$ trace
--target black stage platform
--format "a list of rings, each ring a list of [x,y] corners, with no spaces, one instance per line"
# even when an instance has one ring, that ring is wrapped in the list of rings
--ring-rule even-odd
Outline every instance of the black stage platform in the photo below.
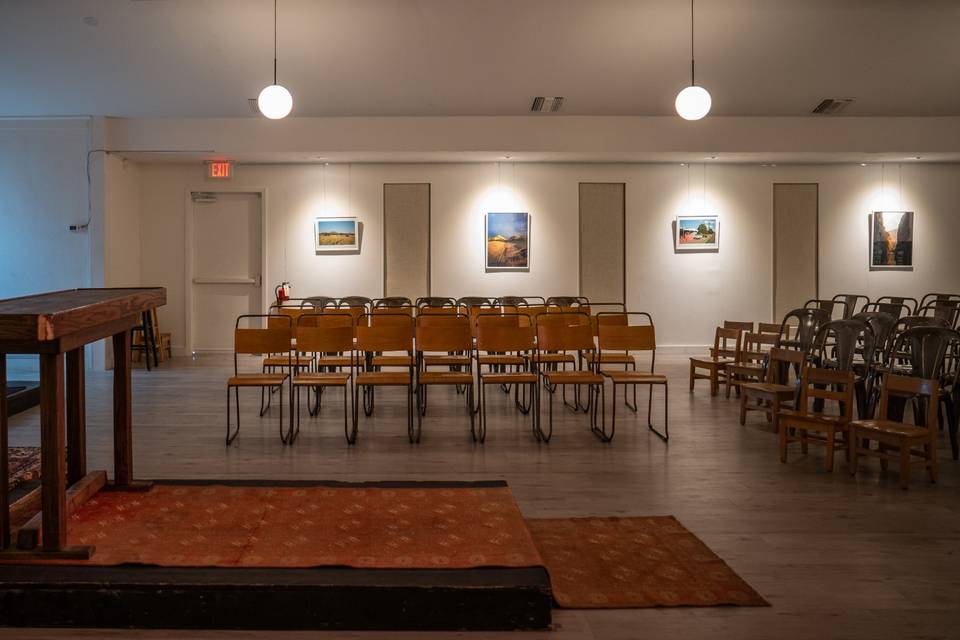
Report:
[[[165,567],[138,565],[97,566],[18,564],[0,564],[0,625],[11,627],[66,627],[222,629],[302,629],[501,630],[546,628],[551,622],[552,598],[548,575],[544,567],[445,569],[376,569],[341,567],[301,568]],[[468,486],[472,483],[389,483],[380,486]],[[348,486],[352,483],[269,483],[284,486],[315,484]],[[381,483],[356,483],[362,487]],[[240,486],[254,483],[228,482]]]

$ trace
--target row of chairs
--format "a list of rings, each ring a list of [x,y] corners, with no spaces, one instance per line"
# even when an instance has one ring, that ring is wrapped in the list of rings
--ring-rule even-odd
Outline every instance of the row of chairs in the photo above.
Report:
[[[589,313],[578,310],[545,308],[535,315],[501,308],[472,307],[486,312],[471,314],[446,306],[414,316],[406,307],[375,307],[358,314],[341,307],[280,308],[271,314],[239,317],[235,329],[234,375],[228,382],[227,445],[239,434],[239,388],[260,387],[262,416],[270,406],[270,398],[288,382],[290,402],[294,409],[285,429],[280,392],[280,438],[285,443],[294,443],[300,431],[300,393],[305,389],[309,414],[318,414],[324,388],[341,387],[344,392],[344,433],[349,444],[357,440],[360,405],[368,416],[374,412],[376,388],[394,386],[406,389],[408,437],[411,443],[419,442],[429,388],[442,385],[454,386],[465,395],[473,441],[484,442],[487,434],[486,390],[491,384],[514,394],[515,405],[522,414],[531,414],[533,436],[546,443],[552,438],[554,396],[559,386],[564,403],[571,411],[589,414],[590,430],[605,443],[614,439],[618,387],[632,387],[632,402],[624,390],[624,404],[637,412],[637,385],[649,385],[647,427],[666,441],[669,436],[665,396],[663,432],[652,425],[653,386],[667,387],[667,378],[655,372],[655,331],[650,314],[624,311]],[[259,373],[241,373],[238,355],[265,355]],[[549,394],[549,419],[545,428],[540,419],[541,387]],[[612,383],[613,407],[609,427],[606,420],[605,382]],[[638,372],[635,353],[650,352],[650,372]],[[237,413],[236,428],[231,427],[229,403],[232,389]],[[262,326],[250,328],[240,324],[256,321]],[[622,365],[622,370],[611,370],[608,365]],[[567,387],[574,387],[570,400]]]
[[[934,479],[936,472],[936,424],[948,426],[954,460],[958,457],[957,433],[960,404],[960,335],[943,317],[914,315],[897,318],[883,312],[863,311],[846,320],[831,320],[824,309],[806,308],[789,311],[777,332],[751,333],[746,326],[718,328],[714,352],[707,359],[691,359],[691,371],[704,361],[721,371],[729,393],[732,386],[740,395],[740,422],[744,425],[747,411],[762,409],[780,432],[781,458],[785,461],[787,443],[799,438],[806,453],[810,430],[823,430],[828,450],[827,469],[832,469],[836,432],[845,432],[853,421],[854,405],[859,419],[854,426],[865,440],[875,439],[881,445],[876,449],[850,447],[857,439],[842,441],[849,454],[879,455],[885,468],[892,448],[901,461],[902,480],[905,486],[910,468],[919,464],[927,467]],[[909,398],[914,408],[914,425],[903,425],[903,408]],[[838,401],[842,413],[828,416],[822,412],[825,402]],[[918,460],[912,459],[911,447],[922,440],[924,447]],[[812,414],[807,411],[808,401],[813,401]],[[927,416],[927,406],[932,410],[932,419]]]
[[[804,308],[816,308],[826,311],[832,318],[838,314],[840,319],[849,319],[862,312],[881,312],[891,315],[897,319],[903,316],[931,316],[945,321],[950,328],[960,329],[960,294],[950,293],[927,293],[919,299],[903,296],[881,296],[872,302],[868,296],[860,294],[838,294],[829,299],[811,299],[804,304]]]

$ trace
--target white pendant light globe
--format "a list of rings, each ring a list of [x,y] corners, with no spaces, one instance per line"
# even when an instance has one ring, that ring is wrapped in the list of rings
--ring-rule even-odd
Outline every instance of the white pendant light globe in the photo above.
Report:
[[[292,96],[288,90],[281,85],[274,84],[264,88],[260,93],[257,100],[259,109],[264,116],[270,119],[281,119],[287,116],[290,112],[292,108]]]
[[[695,85],[691,85],[679,92],[675,101],[675,107],[678,115],[687,120],[698,120],[704,118],[710,111],[712,104],[712,100],[709,93],[705,88]]]

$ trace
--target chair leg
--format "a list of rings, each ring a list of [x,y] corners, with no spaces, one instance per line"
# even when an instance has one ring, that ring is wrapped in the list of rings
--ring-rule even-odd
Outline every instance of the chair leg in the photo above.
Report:
[[[648,429],[651,431],[665,442],[668,442],[669,438],[668,415],[668,385],[663,383],[664,395],[664,429],[663,433],[659,432],[653,425],[652,420],[652,406],[653,384],[649,385],[648,414]]]
[[[788,442],[787,427],[785,423],[781,422],[778,426],[779,443],[780,463],[786,463],[788,455]]]
[[[353,399],[352,406],[352,439],[348,434],[347,439],[347,443],[352,445],[356,443],[359,421],[359,402],[360,386],[354,382],[352,386],[352,395]]]
[[[710,390],[711,396],[716,396],[719,390],[719,371],[715,368],[710,369]]]
[[[237,423],[236,428],[231,434],[230,423],[230,394],[231,388],[228,386],[226,395],[227,403],[227,419],[226,446],[228,446],[232,443],[239,433],[240,427],[239,408],[238,387],[233,388],[236,398],[236,421]]]
[[[420,442],[421,430],[421,423],[418,418],[416,425],[414,427],[414,415],[415,410],[414,403],[414,391],[412,382],[407,387],[408,438],[411,444],[415,444]]]
[[[900,442],[899,457],[899,471],[901,488],[905,490],[908,489],[909,484],[910,466],[910,449],[909,444],[905,441]]]
[[[293,436],[291,428],[288,428],[286,435],[284,432],[283,409],[283,402],[282,383],[279,388],[278,398],[279,418],[279,429],[281,442],[284,444],[292,444],[291,436]]]
[[[739,420],[741,425],[745,425],[747,409],[747,405],[748,397],[746,393],[741,390],[740,399],[740,413]]]
[[[691,362],[689,372],[689,391],[693,392],[695,381],[695,366],[693,362]]]
[[[831,426],[827,431],[826,446],[827,446],[825,462],[825,470],[832,473],[834,466],[836,435],[835,430]]]
[[[475,392],[475,388],[473,384],[468,385],[464,385],[466,388],[466,395],[465,399],[467,411],[469,417],[471,434],[475,441],[477,441],[477,437],[475,433],[476,425],[476,415],[473,411],[473,397]],[[479,442],[485,442],[485,428],[482,428],[481,432],[479,435]]]

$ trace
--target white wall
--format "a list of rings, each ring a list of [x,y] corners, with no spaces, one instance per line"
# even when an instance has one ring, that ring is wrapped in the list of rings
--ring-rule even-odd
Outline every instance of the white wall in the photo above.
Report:
[[[724,319],[769,320],[772,312],[772,184],[776,182],[816,182],[820,184],[820,295],[847,293],[920,295],[928,291],[960,291],[960,253],[953,248],[960,233],[960,165],[888,165],[881,176],[881,166],[837,165],[785,166],[717,165],[684,167],[674,164],[448,164],[272,165],[238,166],[229,189],[263,188],[267,189],[267,287],[286,279],[294,284],[294,295],[382,295],[382,183],[387,182],[428,182],[432,184],[432,287],[434,295],[558,295],[578,292],[578,183],[582,181],[626,182],[627,290],[629,308],[653,313],[661,345],[703,345],[710,340],[714,327]],[[162,325],[173,332],[174,346],[182,348],[184,331],[184,223],[190,189],[214,190],[199,164],[143,164],[140,168],[142,284],[168,287],[168,306],[160,310]],[[916,210],[915,269],[911,272],[868,272],[867,213],[882,204],[880,187],[885,187],[886,206]],[[499,209],[531,212],[531,268],[529,273],[485,273],[483,267],[483,213]],[[677,214],[700,211],[705,209],[721,214],[721,247],[719,253],[677,254],[673,249],[671,222]],[[364,225],[360,255],[317,256],[313,249],[312,220],[315,215],[356,215]]]

